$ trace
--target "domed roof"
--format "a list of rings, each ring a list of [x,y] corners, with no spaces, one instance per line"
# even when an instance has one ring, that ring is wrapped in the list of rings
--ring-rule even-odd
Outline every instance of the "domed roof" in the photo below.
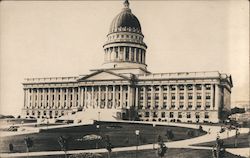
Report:
[[[118,28],[123,27],[130,28],[134,29],[141,30],[141,26],[139,21],[135,15],[131,13],[131,10],[129,8],[129,2],[126,0],[124,3],[125,8],[122,11],[122,12],[117,15],[113,20],[111,24],[109,32],[113,32],[117,31]]]

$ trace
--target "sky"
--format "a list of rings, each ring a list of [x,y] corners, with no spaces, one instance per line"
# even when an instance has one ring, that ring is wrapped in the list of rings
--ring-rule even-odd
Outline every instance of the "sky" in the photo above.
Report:
[[[1,1],[0,6],[0,87],[0,113],[19,115],[23,106],[23,96],[22,83],[24,78],[33,77],[48,77],[77,76],[83,74],[88,74],[90,69],[95,69],[101,66],[104,60],[104,52],[102,47],[105,41],[112,19],[120,12],[123,7],[123,1],[115,1]],[[146,61],[149,71],[165,73],[170,72],[216,71],[231,74],[234,86],[232,90],[232,101],[244,101],[249,100],[249,5],[247,0],[205,1],[171,0],[173,1],[136,1],[130,0],[130,7],[139,20],[141,24],[145,42],[148,46],[146,57]]]

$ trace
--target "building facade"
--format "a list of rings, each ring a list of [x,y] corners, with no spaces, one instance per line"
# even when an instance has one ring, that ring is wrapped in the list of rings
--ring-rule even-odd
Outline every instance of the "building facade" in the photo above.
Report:
[[[146,59],[146,53],[147,45],[143,42],[144,35],[142,34],[140,22],[129,7],[129,2],[125,0],[123,10],[114,19],[111,24],[109,32],[107,36],[107,41],[104,45],[104,62],[100,68],[92,70],[90,74],[73,77],[37,78],[28,78],[23,82],[24,92],[24,106],[22,112],[22,117],[48,118],[55,119],[78,113],[85,116],[91,112],[92,116],[96,117],[105,113],[117,119],[138,119],[144,121],[160,121],[183,122],[217,122],[221,119],[220,112],[230,110],[230,101],[231,89],[233,86],[231,76],[217,72],[191,72],[169,73],[152,73],[147,70]]]

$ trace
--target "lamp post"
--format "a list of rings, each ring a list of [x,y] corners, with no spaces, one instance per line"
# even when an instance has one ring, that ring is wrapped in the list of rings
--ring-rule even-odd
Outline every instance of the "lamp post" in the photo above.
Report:
[[[100,121],[100,110],[98,113],[98,121]]]
[[[99,134],[100,135],[101,135],[99,130],[100,126],[101,125],[96,125],[97,130]],[[96,142],[96,149],[98,149],[98,143],[99,139],[97,139]]]
[[[155,144],[156,140],[155,136],[156,138],[155,133],[156,135],[155,128],[156,124],[153,124],[153,129],[154,135],[153,133],[154,136],[153,149],[155,149]]]
[[[137,158],[138,147],[139,143],[139,135],[140,131],[139,130],[135,130],[136,137],[137,137],[136,150],[136,158]]]

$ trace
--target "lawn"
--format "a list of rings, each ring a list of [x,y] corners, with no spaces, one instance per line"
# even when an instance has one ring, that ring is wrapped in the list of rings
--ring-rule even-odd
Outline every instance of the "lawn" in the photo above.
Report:
[[[105,122],[97,122],[93,125],[77,126],[73,127],[69,127],[54,129],[43,130],[37,134],[28,134],[1,138],[0,143],[0,153],[9,152],[9,144],[12,143],[14,147],[14,152],[26,152],[26,147],[23,139],[27,136],[32,138],[34,145],[29,151],[52,151],[61,150],[58,141],[58,137],[63,136],[69,138],[69,150],[90,149],[97,148],[101,148],[105,147],[104,139],[100,140],[95,140],[83,141],[82,138],[87,135],[94,134],[105,138],[107,134],[110,138],[110,141],[113,147],[117,147],[132,146],[137,144],[135,130],[140,130],[139,140],[139,144],[149,144],[155,142],[160,134],[164,141],[173,141],[187,139],[205,134],[206,133],[195,129],[191,129],[187,128],[170,126],[158,126],[154,127],[148,124],[135,124],[127,123]],[[167,130],[172,130],[173,136],[172,140],[168,140],[166,135]],[[193,131],[194,135],[187,135],[188,131]],[[97,123],[100,126],[97,129]]]
[[[223,138],[224,144],[224,146],[227,148],[234,148],[234,147],[238,148],[242,148],[249,147],[250,143],[250,137],[249,133],[245,133],[247,134],[242,134],[238,135],[237,141],[236,145],[238,146],[235,146],[235,140],[236,140],[235,136],[224,139]],[[207,146],[211,147],[215,145],[216,142],[214,141],[210,141],[212,142],[207,142],[199,144],[195,144],[195,146]]]
[[[206,150],[188,149],[181,149],[183,148],[175,149],[171,149],[173,148],[169,149],[168,148],[167,152],[163,158],[213,158],[211,150]],[[111,154],[111,158],[136,158],[136,151],[124,151],[120,152],[112,152]],[[159,158],[156,152],[156,150],[152,150],[142,150],[138,151],[137,156],[138,154],[137,158]],[[61,155],[57,156],[43,156],[29,157],[32,158],[65,158],[64,155]],[[230,153],[226,152],[225,154],[225,158],[242,158],[244,157],[234,155]],[[102,158],[107,158],[107,153],[102,153]]]

